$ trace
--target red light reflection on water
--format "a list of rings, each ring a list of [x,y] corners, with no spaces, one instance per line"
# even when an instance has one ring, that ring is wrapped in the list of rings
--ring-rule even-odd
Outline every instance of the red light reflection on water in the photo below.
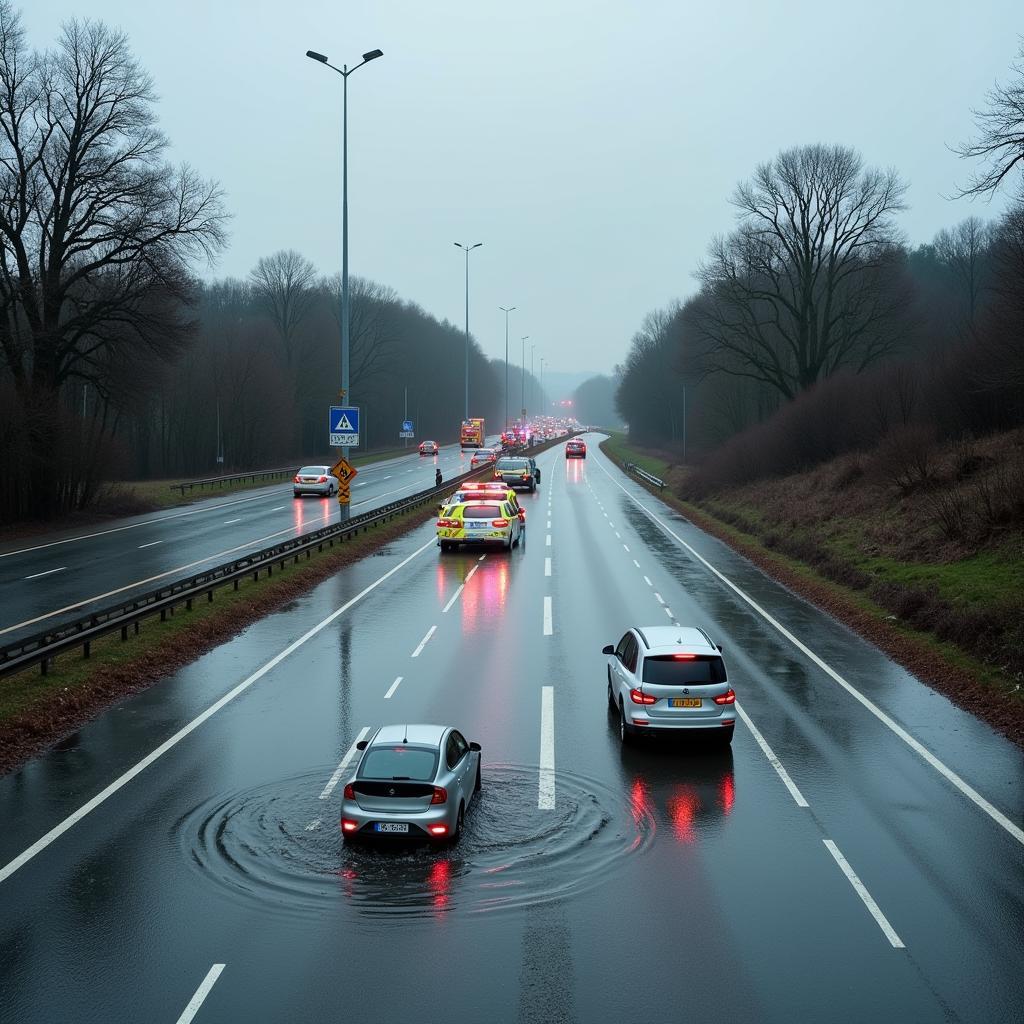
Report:
[[[678,840],[685,843],[690,843],[694,841],[695,837],[693,826],[695,816],[700,806],[700,799],[698,794],[691,786],[685,785],[674,786],[674,792],[667,800],[666,805],[672,825],[673,833]]]
[[[436,860],[432,866],[427,881],[433,896],[433,904],[436,909],[445,909],[448,904],[451,866],[449,860]]]
[[[735,788],[733,774],[730,772],[722,778],[720,785],[720,801],[725,814],[729,814],[734,806],[735,800]]]
[[[656,831],[656,820],[652,812],[649,787],[646,781],[640,777],[636,777],[632,784],[630,792],[630,810],[638,830],[630,849],[637,849],[642,841],[642,835],[640,830],[645,824],[652,834]]]
[[[566,467],[566,479],[568,483],[579,483],[583,478],[583,460],[577,458],[565,459]]]

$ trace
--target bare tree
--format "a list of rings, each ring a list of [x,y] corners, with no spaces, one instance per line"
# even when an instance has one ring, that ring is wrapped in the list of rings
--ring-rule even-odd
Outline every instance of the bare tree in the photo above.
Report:
[[[973,110],[979,136],[973,141],[963,143],[953,149],[964,159],[979,159],[983,161],[983,168],[973,175],[967,185],[957,190],[960,196],[992,195],[1016,167],[1024,171],[1024,43],[1018,51],[1018,58],[1011,66],[1013,78],[1008,85],[996,85],[986,93],[986,107]]]
[[[389,367],[395,347],[396,336],[395,313],[400,301],[396,292],[391,287],[359,277],[350,277],[349,286],[350,308],[350,352],[349,357],[351,385],[354,392],[362,391]],[[326,280],[325,285],[330,298],[332,311],[340,331],[341,292],[341,276],[336,274]]]
[[[35,515],[53,514],[60,491],[53,478],[52,459],[60,440],[61,389],[76,378],[104,388],[110,364],[140,357],[166,359],[181,349],[190,331],[184,309],[191,297],[190,265],[199,258],[211,259],[224,243],[224,214],[220,190],[188,167],[172,168],[161,159],[167,142],[156,126],[152,81],[132,57],[126,37],[94,21],[66,23],[55,50],[37,56],[27,51],[19,16],[7,0],[0,0],[0,314],[0,351],[21,402],[31,454],[28,486]]]
[[[317,272],[313,264],[294,250],[282,250],[268,257],[261,258],[250,275],[250,282],[257,300],[274,325],[280,342],[285,363],[289,369],[295,369],[300,357],[298,341],[298,328],[309,313],[316,298],[315,288]]]
[[[968,333],[974,331],[985,281],[986,258],[992,241],[992,232],[989,226],[977,217],[969,217],[953,228],[941,230],[935,238],[935,253],[953,276],[963,297],[964,319],[963,326]]]
[[[709,368],[762,382],[790,398],[845,365],[860,370],[894,347],[900,298],[888,284],[893,265],[903,256],[892,215],[903,208],[904,184],[894,170],[864,169],[860,156],[848,147],[814,145],[782,151],[772,162],[759,166],[752,180],[738,186],[733,197],[740,224],[735,233],[715,239],[697,275],[703,284],[701,301],[694,306],[693,317],[704,337]]]

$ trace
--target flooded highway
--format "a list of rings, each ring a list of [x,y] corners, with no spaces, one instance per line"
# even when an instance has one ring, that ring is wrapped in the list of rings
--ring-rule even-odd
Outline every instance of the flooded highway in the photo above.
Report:
[[[527,515],[527,542],[512,551],[437,551],[432,523],[414,531],[146,691],[127,699],[0,785],[0,1022],[180,1022],[459,1019],[500,1022],[681,1021],[1008,1021],[1020,1018],[1024,995],[1024,762],[1016,748],[620,474],[588,435],[588,458],[566,461],[562,446],[540,455],[541,487],[519,499]],[[338,829],[342,790],[355,768],[356,742],[384,723],[449,723],[482,746],[482,790],[472,799],[459,843],[440,847],[405,841],[345,844]],[[608,700],[606,644],[616,644],[628,627],[677,624],[702,626],[722,651],[741,711],[731,748],[647,737],[624,747]]]

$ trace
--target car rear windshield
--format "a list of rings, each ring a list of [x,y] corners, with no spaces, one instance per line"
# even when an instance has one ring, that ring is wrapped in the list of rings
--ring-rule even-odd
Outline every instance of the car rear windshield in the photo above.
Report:
[[[465,507],[463,514],[463,520],[471,519],[473,520],[480,519],[492,519],[500,517],[502,513],[501,509],[496,505],[473,504]]]
[[[406,779],[416,781],[431,781],[434,777],[437,759],[437,752],[431,749],[398,745],[374,747],[367,753],[360,768],[359,777],[370,779]]]
[[[327,471],[327,467],[317,466],[307,466],[299,469],[299,475],[325,475]]]
[[[516,459],[501,459],[496,462],[496,468],[500,470],[523,470],[529,468],[529,464],[526,460]]]
[[[645,657],[643,668],[643,682],[655,685],[695,685],[726,682],[726,674],[723,660],[717,656],[698,656],[692,659],[681,659],[674,655]]]

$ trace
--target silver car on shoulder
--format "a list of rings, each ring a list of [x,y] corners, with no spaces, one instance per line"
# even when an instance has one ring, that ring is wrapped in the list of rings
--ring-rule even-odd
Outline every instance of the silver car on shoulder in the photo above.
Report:
[[[456,728],[440,725],[384,725],[370,738],[357,744],[362,754],[354,776],[345,786],[341,814],[341,830],[344,838],[406,837],[456,842],[462,830],[465,813],[481,786],[481,749],[479,744],[469,742]]]
[[[337,492],[337,479],[330,474],[330,467],[325,465],[313,465],[300,468],[295,475],[293,481],[293,493],[296,498],[308,493],[320,496],[331,496]]]

